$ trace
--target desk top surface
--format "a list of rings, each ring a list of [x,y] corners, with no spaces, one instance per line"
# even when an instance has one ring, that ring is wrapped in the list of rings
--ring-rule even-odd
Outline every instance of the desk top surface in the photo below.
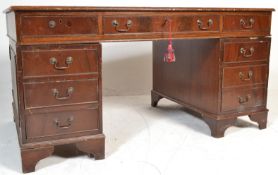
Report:
[[[272,8],[203,8],[205,7],[199,8],[195,8],[175,7],[104,7],[84,6],[12,6],[10,7],[3,12],[7,13],[13,11],[95,11],[99,12],[103,11],[105,12],[107,11],[118,12],[133,11],[138,12],[136,11],[143,12],[153,12],[157,11],[161,12],[165,11],[165,12],[169,11],[176,12],[238,12],[244,12],[248,11],[252,12],[257,11],[274,11],[274,9]]]

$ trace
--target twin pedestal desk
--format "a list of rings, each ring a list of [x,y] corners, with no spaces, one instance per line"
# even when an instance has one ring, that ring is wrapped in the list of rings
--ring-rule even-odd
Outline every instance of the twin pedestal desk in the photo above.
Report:
[[[8,36],[10,40],[10,55],[12,71],[12,86],[14,117],[17,129],[21,151],[23,172],[29,172],[34,171],[36,163],[40,160],[58,151],[69,150],[74,154],[84,153],[92,156],[96,159],[104,159],[105,138],[102,128],[102,99],[101,42],[114,41],[126,41],[153,40],[153,85],[151,105],[155,107],[161,98],[166,98],[185,106],[188,110],[197,114],[209,125],[212,137],[223,137],[225,129],[233,124],[239,116],[248,115],[252,121],[257,122],[260,129],[266,128],[268,110],[266,106],[269,65],[271,17],[273,9],[191,8],[152,8],[106,7],[39,7],[14,6],[6,10]],[[162,60],[167,49],[167,40],[169,36],[169,24],[171,24],[171,32],[174,39],[173,44],[176,56],[176,61],[172,63],[166,63]]]

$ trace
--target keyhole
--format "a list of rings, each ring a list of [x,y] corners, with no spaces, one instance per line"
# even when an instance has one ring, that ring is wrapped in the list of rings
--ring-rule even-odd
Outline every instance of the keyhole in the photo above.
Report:
[[[62,24],[62,19],[61,20],[60,18],[59,23]]]

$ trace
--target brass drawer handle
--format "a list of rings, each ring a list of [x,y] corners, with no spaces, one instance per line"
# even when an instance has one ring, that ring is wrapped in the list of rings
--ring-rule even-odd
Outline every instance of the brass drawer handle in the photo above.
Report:
[[[240,105],[241,104],[247,103],[251,98],[251,95],[247,94],[249,95],[247,95],[244,97],[240,96],[238,97],[239,101]]]
[[[54,57],[50,58],[50,64],[54,65],[54,68],[58,70],[64,70],[69,68],[70,67],[70,63],[71,65],[73,61],[73,58],[69,56],[69,57],[66,58],[65,63],[67,66],[58,66],[58,62],[56,58]]]
[[[252,79],[253,75],[253,71],[248,71],[247,78],[244,77],[246,77],[243,72],[239,72],[239,76],[241,80],[246,81],[248,81]]]
[[[60,97],[59,94],[60,94],[59,90],[55,88],[53,90],[52,88],[52,93],[56,100],[65,100],[70,99],[74,91],[74,88],[73,87],[69,87],[67,90],[67,95],[63,97]]]
[[[133,23],[132,20],[127,20],[127,22],[125,26],[126,26],[126,29],[119,29],[120,24],[119,23],[117,20],[113,20],[112,22],[112,26],[114,27],[116,31],[121,32],[128,32],[130,29]]]
[[[249,21],[246,22],[244,19],[240,19],[240,23],[242,28],[245,29],[252,29],[254,26],[255,20],[252,18],[250,18]]]
[[[197,23],[200,30],[209,30],[211,27],[213,23],[213,20],[211,19],[210,18],[207,22],[207,26],[204,26],[203,22],[200,18],[199,20],[198,18]]]
[[[68,129],[72,124],[73,119],[74,121],[74,117],[72,116],[68,118],[65,123],[64,123],[60,121],[58,120],[60,119],[54,119],[54,123],[56,126],[57,127],[63,129]]]
[[[54,20],[50,20],[48,23],[49,28],[53,29],[54,28],[56,27],[56,22]]]
[[[250,51],[246,51],[249,49],[241,48],[240,47],[240,52],[244,58],[245,57],[248,58],[253,56],[254,52],[255,51],[253,47],[252,47],[248,50]]]

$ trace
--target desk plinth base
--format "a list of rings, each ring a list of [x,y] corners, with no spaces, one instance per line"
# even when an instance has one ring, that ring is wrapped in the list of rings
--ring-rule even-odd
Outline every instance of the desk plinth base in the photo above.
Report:
[[[52,155],[52,154],[59,155],[65,157],[69,157],[86,154],[90,157],[94,157],[96,161],[97,160],[104,159],[105,155],[105,137],[103,134],[99,134],[99,135],[79,137],[79,138],[68,139],[64,139],[48,142],[29,143],[21,146],[22,169],[23,173],[35,172],[35,166],[40,160]]]
[[[225,130],[229,127],[235,125],[236,121],[239,116],[248,115],[251,121],[258,123],[259,130],[260,129],[265,129],[267,125],[267,118],[268,110],[255,112],[251,112],[239,113],[224,115],[218,114],[220,115],[213,115],[213,116],[201,110],[200,110],[188,105],[181,102],[173,99],[152,90],[151,95],[151,104],[153,107],[157,107],[159,100],[163,98],[166,98],[172,101],[176,102],[180,104],[186,108],[188,112],[192,113],[197,116],[200,116],[203,120],[209,127],[211,131],[211,136],[217,138],[225,137],[224,136]]]

